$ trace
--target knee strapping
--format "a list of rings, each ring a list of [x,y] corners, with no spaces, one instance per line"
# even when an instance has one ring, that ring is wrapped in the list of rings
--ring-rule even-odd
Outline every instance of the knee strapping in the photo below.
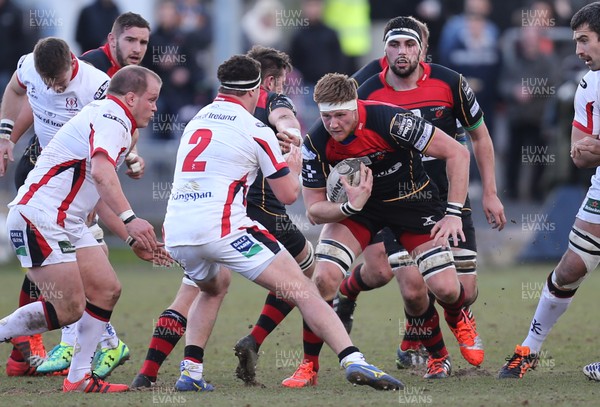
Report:
[[[588,273],[595,269],[600,261],[600,239],[585,231],[573,226],[569,236],[569,249],[580,257],[584,264]]]
[[[351,249],[339,242],[329,239],[322,239],[317,246],[315,257],[321,261],[327,261],[332,263],[339,267],[343,275],[347,276],[350,267],[355,260],[355,256]]]
[[[414,266],[416,263],[410,255],[405,249],[400,251],[392,254],[388,257],[388,261],[392,269],[394,268],[403,267]]]
[[[306,256],[305,257],[305,258],[298,262],[299,266],[303,272],[310,268],[314,263],[315,259],[314,251],[312,243],[309,241],[307,241],[307,247],[308,251]]]
[[[448,248],[436,247],[419,254],[415,259],[419,268],[419,270],[425,280],[438,273],[450,267],[454,267],[454,261],[452,253]]]
[[[464,274],[475,274],[477,267],[477,252],[471,250],[459,248],[452,250],[455,265],[457,273]]]

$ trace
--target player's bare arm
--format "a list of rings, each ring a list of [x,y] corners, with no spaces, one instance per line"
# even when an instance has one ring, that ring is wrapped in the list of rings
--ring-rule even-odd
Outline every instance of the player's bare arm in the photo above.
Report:
[[[332,223],[340,221],[348,217],[341,209],[342,203],[331,202],[327,199],[326,188],[305,188],[303,191],[304,202],[307,209],[307,215],[310,220],[316,224]],[[345,177],[340,178],[348,197],[348,203],[354,208],[359,211],[364,207],[370,197],[373,183],[373,178],[372,171],[361,162],[360,179],[358,185],[351,186]]]
[[[441,159],[446,161],[446,169],[448,176],[449,185],[448,192],[448,203],[457,203],[462,208],[467,196],[469,176],[469,162],[470,158],[469,151],[459,143],[440,129],[436,129],[433,137],[429,146],[423,153],[436,158]],[[446,242],[449,237],[452,237],[455,245],[459,244],[457,238],[460,237],[464,242],[465,238],[462,228],[462,221],[460,217],[453,214],[447,213],[447,215],[432,228],[431,235],[437,243],[441,240]]]
[[[0,107],[0,125],[3,137],[0,138],[0,176],[5,175],[7,164],[7,160],[14,161],[13,151],[14,145],[23,132],[19,133],[17,138],[17,132],[13,132],[15,127],[19,128],[23,127],[17,123],[20,116],[20,112],[29,106],[26,93],[26,89],[20,86],[15,71],[4,92],[1,106]],[[31,120],[25,130],[33,123],[33,118],[31,114]],[[31,112],[30,106],[28,111]]]
[[[495,174],[495,159],[493,143],[486,125],[484,123],[469,132],[471,139],[474,154],[481,177],[483,190],[482,203],[484,213],[489,224],[501,231],[506,223],[506,219],[503,205],[497,194],[497,190]]]
[[[593,168],[600,165],[600,142],[598,139],[598,135],[592,135],[584,132],[576,127],[572,127],[571,140],[571,156],[574,163],[578,168]]]
[[[91,174],[99,194],[101,198],[115,214],[122,214],[130,211],[133,216],[133,211],[122,190],[114,165],[104,153],[97,153],[92,157],[91,164]],[[134,216],[134,218],[128,221],[123,218],[128,235],[141,244],[144,249],[149,250],[156,250],[158,247],[154,230],[151,224],[145,220]]]

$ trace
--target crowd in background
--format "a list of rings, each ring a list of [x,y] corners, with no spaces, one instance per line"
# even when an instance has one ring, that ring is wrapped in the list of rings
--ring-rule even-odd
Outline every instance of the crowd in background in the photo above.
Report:
[[[498,177],[504,199],[542,201],[554,186],[566,183],[589,184],[589,173],[575,169],[568,157],[573,96],[579,79],[588,69],[575,57],[569,22],[574,12],[590,1],[572,0],[419,0],[252,0],[244,2],[244,13],[239,21],[242,32],[243,53],[255,44],[278,48],[289,53],[295,68],[287,80],[285,91],[295,102],[303,129],[307,130],[319,116],[311,95],[316,81],[327,72],[353,73],[365,63],[383,55],[383,24],[393,16],[412,15],[429,24],[430,35],[427,62],[442,64],[463,74],[477,95],[496,145],[499,167]],[[153,139],[166,141],[178,139],[187,121],[214,96],[212,65],[213,27],[213,0],[156,0],[150,43],[143,64],[158,73],[164,83],[157,116],[178,125],[153,127]],[[31,52],[37,32],[27,29],[27,16],[15,0],[0,0],[0,42],[4,51],[0,63],[0,91],[4,88],[15,69],[19,56]],[[76,27],[75,39],[82,51],[102,46],[116,16],[123,12],[113,0],[95,0],[80,11]],[[474,165],[473,178],[478,179]]]

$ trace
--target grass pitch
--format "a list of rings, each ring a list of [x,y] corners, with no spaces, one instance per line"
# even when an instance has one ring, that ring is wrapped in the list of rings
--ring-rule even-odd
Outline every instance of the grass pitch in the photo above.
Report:
[[[404,320],[398,288],[395,282],[379,290],[363,293],[359,299],[352,336],[369,361],[405,381],[406,389],[399,392],[379,392],[367,387],[354,387],[345,381],[334,354],[326,346],[323,351],[318,386],[306,389],[293,390],[280,387],[281,380],[291,374],[302,357],[301,320],[295,310],[261,347],[257,377],[264,388],[248,388],[233,376],[237,362],[231,347],[246,333],[257,318],[265,297],[266,291],[235,275],[206,351],[204,376],[217,387],[215,392],[203,394],[178,393],[171,390],[178,376],[178,365],[183,353],[183,340],[163,365],[157,387],[152,390],[110,395],[61,394],[62,377],[7,377],[3,370],[0,374],[0,405],[5,406],[193,406],[393,406],[397,405],[474,406],[520,405],[533,406],[598,406],[600,383],[588,381],[581,372],[582,366],[600,358],[597,339],[600,335],[597,312],[600,281],[593,275],[581,287],[572,305],[549,336],[538,368],[519,380],[497,380],[496,375],[504,360],[525,337],[545,279],[553,265],[512,267],[500,269],[483,267],[479,277],[480,297],[473,308],[486,351],[486,359],[480,368],[471,367],[461,357],[455,340],[443,322],[444,336],[453,360],[453,376],[447,380],[429,381],[422,379],[423,370],[398,371],[395,366],[395,352]],[[129,384],[142,364],[154,323],[159,315],[170,303],[180,283],[181,273],[179,269],[154,268],[135,259],[132,253],[113,250],[111,257],[123,285],[123,294],[111,319],[120,336],[131,348],[131,360],[116,370],[108,380]],[[15,307],[23,276],[14,262],[1,267],[0,316],[8,315]],[[44,334],[46,347],[50,348],[58,342],[59,332]],[[1,359],[6,361],[11,347],[7,344],[2,347]]]

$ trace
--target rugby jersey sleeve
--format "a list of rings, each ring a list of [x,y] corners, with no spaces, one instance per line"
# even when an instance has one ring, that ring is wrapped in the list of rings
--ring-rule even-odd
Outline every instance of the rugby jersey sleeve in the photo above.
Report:
[[[99,153],[103,153],[115,167],[120,163],[119,159],[128,151],[131,143],[130,129],[125,120],[109,110],[103,109],[90,124],[90,158]]]
[[[372,105],[367,107],[367,128],[371,128],[386,139],[391,146],[398,148],[412,148],[422,153],[426,150],[434,136],[435,128],[432,124],[408,110],[402,108],[385,105]]]
[[[326,188],[326,180],[329,173],[329,165],[326,156],[326,146],[329,136],[320,118],[309,130],[302,146],[302,178],[303,186],[309,188]]]
[[[454,101],[454,113],[458,120],[467,131],[472,130],[480,126],[483,121],[483,112],[477,100],[475,93],[469,85],[466,79],[461,74],[456,74],[457,76],[456,80],[452,86],[452,90]]]
[[[581,79],[577,88],[574,99],[574,117],[572,125],[576,128],[585,133],[591,135],[598,135],[600,130],[599,127],[599,108],[598,103],[597,74],[591,71]]]
[[[19,60],[17,66],[16,73],[16,77],[19,85],[24,89],[26,89],[30,80],[32,73],[32,71],[35,72],[35,70],[33,58],[33,54],[28,54],[22,56]]]
[[[282,155],[277,139],[273,131],[263,123],[260,121],[256,120],[255,125],[256,130],[253,132],[252,137],[257,146],[257,157],[260,168],[265,178],[275,179],[286,175],[290,172],[288,166]]]
[[[296,116],[296,109],[294,104],[292,100],[287,96],[283,94],[274,94],[274,97],[269,98],[267,107],[269,113],[276,109],[281,107],[290,109]]]

